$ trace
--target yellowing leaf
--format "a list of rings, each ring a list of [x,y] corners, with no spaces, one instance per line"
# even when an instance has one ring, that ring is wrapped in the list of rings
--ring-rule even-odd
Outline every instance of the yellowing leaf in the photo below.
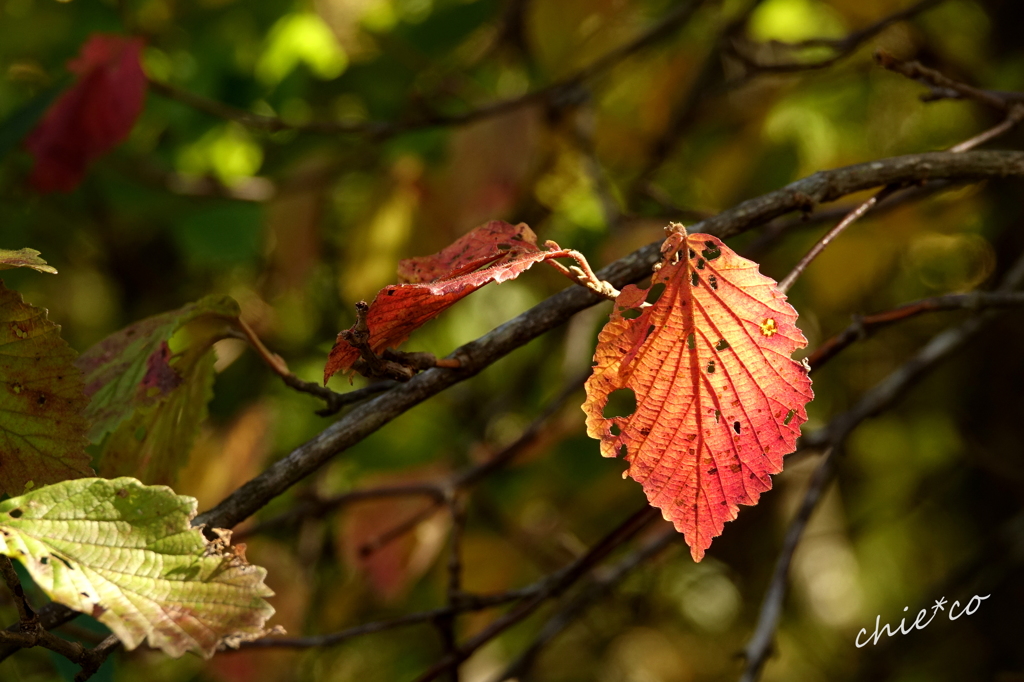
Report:
[[[0,249],[0,270],[10,269],[20,267],[26,267],[50,274],[57,274],[57,270],[45,262],[40,256],[40,252],[29,248],[25,248],[16,251]]]
[[[259,634],[274,610],[264,599],[273,594],[264,584],[265,570],[245,562],[244,547],[230,548],[224,540],[209,541],[189,523],[196,511],[196,501],[162,486],[145,486],[130,477],[111,480],[92,478],[61,482],[0,503],[0,553],[22,562],[37,585],[55,601],[90,615],[107,625],[130,651],[145,641],[174,657],[190,651],[209,658],[224,638]]]
[[[81,374],[73,363],[76,354],[60,337],[60,327],[47,319],[46,311],[25,303],[19,294],[6,288],[0,282],[0,491],[15,495],[21,493],[29,482],[41,485],[92,474],[85,448],[88,424],[81,414],[87,405]]]
[[[684,534],[694,560],[698,562],[726,522],[736,518],[739,504],[755,505],[761,492],[771,489],[771,475],[782,470],[783,456],[792,452],[806,416],[805,405],[813,396],[806,367],[790,358],[807,341],[795,324],[797,314],[772,280],[760,274],[756,264],[737,255],[716,237],[702,234],[687,235],[681,228],[662,245],[663,260],[652,278],[652,286],[664,289],[651,305],[655,292],[631,285],[622,290],[611,317],[599,336],[594,372],[586,385],[587,434],[600,440],[604,457],[623,456],[629,464],[628,474],[641,483],[649,501]],[[630,415],[604,416],[610,394],[623,388],[634,394],[636,408]]]

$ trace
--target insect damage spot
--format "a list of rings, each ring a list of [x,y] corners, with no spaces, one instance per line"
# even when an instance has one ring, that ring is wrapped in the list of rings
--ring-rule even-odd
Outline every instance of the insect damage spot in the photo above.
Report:
[[[657,302],[665,290],[666,286],[663,282],[659,282],[652,285],[648,291],[645,302],[652,305]]]
[[[602,413],[604,418],[609,419],[617,417],[627,417],[631,415],[635,412],[637,403],[635,394],[633,390],[629,388],[622,388],[614,391],[609,394]]]
[[[694,350],[696,346],[695,345],[695,334],[691,332],[687,337],[687,346],[689,350]]]
[[[709,261],[719,258],[722,254],[721,250],[713,241],[705,241],[705,249],[700,253],[704,258]]]
[[[709,279],[709,282],[712,288],[712,289],[717,291],[718,287],[718,281],[716,276],[712,275],[711,275]]]

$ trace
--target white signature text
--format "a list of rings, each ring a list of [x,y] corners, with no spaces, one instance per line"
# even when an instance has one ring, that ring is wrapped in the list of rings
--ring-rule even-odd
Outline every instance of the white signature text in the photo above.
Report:
[[[922,630],[930,624],[939,611],[946,612],[946,600],[943,596],[930,607],[932,616],[928,617],[928,609],[921,609],[911,624],[907,625],[905,616],[900,622],[898,626],[894,631],[889,624],[880,625],[880,615],[876,617],[875,627],[873,633],[869,635],[866,628],[860,629],[855,640],[857,648],[865,647],[868,643],[877,644],[883,634],[891,637],[899,633],[904,635],[908,634],[915,629]],[[955,620],[964,615],[973,615],[979,608],[983,600],[987,599],[992,595],[979,596],[975,594],[961,610],[959,601],[955,601],[950,605],[947,613],[949,620]],[[904,607],[903,612],[908,611],[909,607]],[[861,641],[866,634],[867,638]]]

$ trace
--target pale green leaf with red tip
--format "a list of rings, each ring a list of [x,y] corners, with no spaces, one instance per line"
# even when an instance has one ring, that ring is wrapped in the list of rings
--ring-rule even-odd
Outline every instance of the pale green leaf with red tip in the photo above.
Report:
[[[243,545],[233,549],[224,541],[208,541],[200,530],[190,526],[197,504],[194,498],[177,495],[164,486],[145,486],[131,477],[112,480],[89,478],[55,484],[0,503],[0,553],[22,562],[34,581],[52,600],[94,617],[109,627],[129,651],[144,642],[176,657],[190,651],[209,658],[223,639],[258,635],[274,611],[266,599],[274,594],[264,583],[265,569],[246,563]]]

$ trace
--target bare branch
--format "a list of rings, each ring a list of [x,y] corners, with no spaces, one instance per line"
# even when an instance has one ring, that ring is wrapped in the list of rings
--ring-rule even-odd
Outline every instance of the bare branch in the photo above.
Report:
[[[637,534],[661,514],[659,509],[645,505],[595,545],[586,553],[561,573],[535,596],[520,603],[505,615],[497,619],[464,644],[454,653],[441,659],[415,680],[417,682],[429,682],[466,659],[479,648],[531,614],[548,599],[559,595],[588,573],[598,563],[616,548]]]
[[[379,396],[357,406],[315,437],[269,467],[216,506],[193,519],[193,525],[205,524],[210,527],[233,527],[327,462],[330,458],[357,443],[403,413],[449,387],[471,377],[509,353],[603,299],[582,287],[573,286],[561,291],[484,336],[457,349],[452,355],[463,363],[459,369],[429,370]],[[849,194],[871,188],[925,178],[964,181],[1024,175],[1024,151],[973,151],[957,154],[942,152],[894,157],[817,173],[757,198],[748,200],[714,217],[690,226],[692,232],[705,232],[725,239],[792,211],[815,204],[833,201]],[[616,287],[644,278],[659,259],[661,242],[654,242],[613,263],[596,274]],[[53,606],[51,628],[78,615],[62,606]],[[0,647],[0,661],[5,650]]]
[[[659,554],[673,544],[681,540],[683,536],[674,529],[668,529],[656,538],[623,559],[601,576],[593,579],[585,589],[562,606],[544,625],[531,643],[505,670],[496,680],[502,681],[512,679],[525,679],[540,652],[576,620],[585,614],[588,608],[607,595],[617,586],[635,569]]]
[[[327,121],[304,124],[290,124],[277,117],[255,114],[190,92],[169,83],[150,79],[150,87],[159,94],[216,117],[235,122],[255,130],[274,132],[285,130],[328,135],[351,134],[365,135],[375,139],[382,139],[406,132],[428,128],[465,125],[480,120],[508,113],[535,104],[545,104],[550,107],[561,108],[574,104],[579,98],[578,92],[585,82],[609,70],[630,56],[666,38],[686,23],[706,0],[691,0],[679,4],[660,21],[632,40],[612,50],[577,72],[557,82],[513,99],[494,102],[459,114],[449,115],[428,112],[410,120],[391,122],[364,122],[351,124]]]
[[[863,44],[883,31],[894,23],[911,19],[919,14],[936,6],[945,0],[922,0],[903,10],[887,16],[866,27],[838,39],[816,38],[790,43],[771,41],[770,46],[791,51],[798,51],[810,48],[829,48],[833,50],[833,54],[826,58],[815,61],[799,60],[769,63],[759,62],[738,48],[734,53],[754,74],[789,73],[822,69],[833,65],[851,54]]]
[[[924,313],[954,310],[967,310],[974,311],[990,308],[1014,307],[1024,305],[1024,292],[978,292],[933,297],[906,304],[890,310],[865,316],[858,316],[846,329],[822,343],[807,359],[813,370],[820,367],[848,346],[871,335],[878,330],[899,321],[905,320]]]
[[[987,311],[937,335],[910,359],[867,392],[852,409],[831,419],[826,427],[801,439],[801,449],[826,449],[826,455],[813,476],[800,509],[790,525],[759,615],[757,626],[744,651],[746,666],[740,682],[756,682],[769,655],[788,582],[788,569],[804,529],[823,491],[834,473],[835,455],[840,452],[850,433],[863,421],[891,406],[936,365],[961,347],[998,314],[994,309]],[[999,293],[1008,293],[1024,284],[1024,256],[1010,270],[999,289]]]

